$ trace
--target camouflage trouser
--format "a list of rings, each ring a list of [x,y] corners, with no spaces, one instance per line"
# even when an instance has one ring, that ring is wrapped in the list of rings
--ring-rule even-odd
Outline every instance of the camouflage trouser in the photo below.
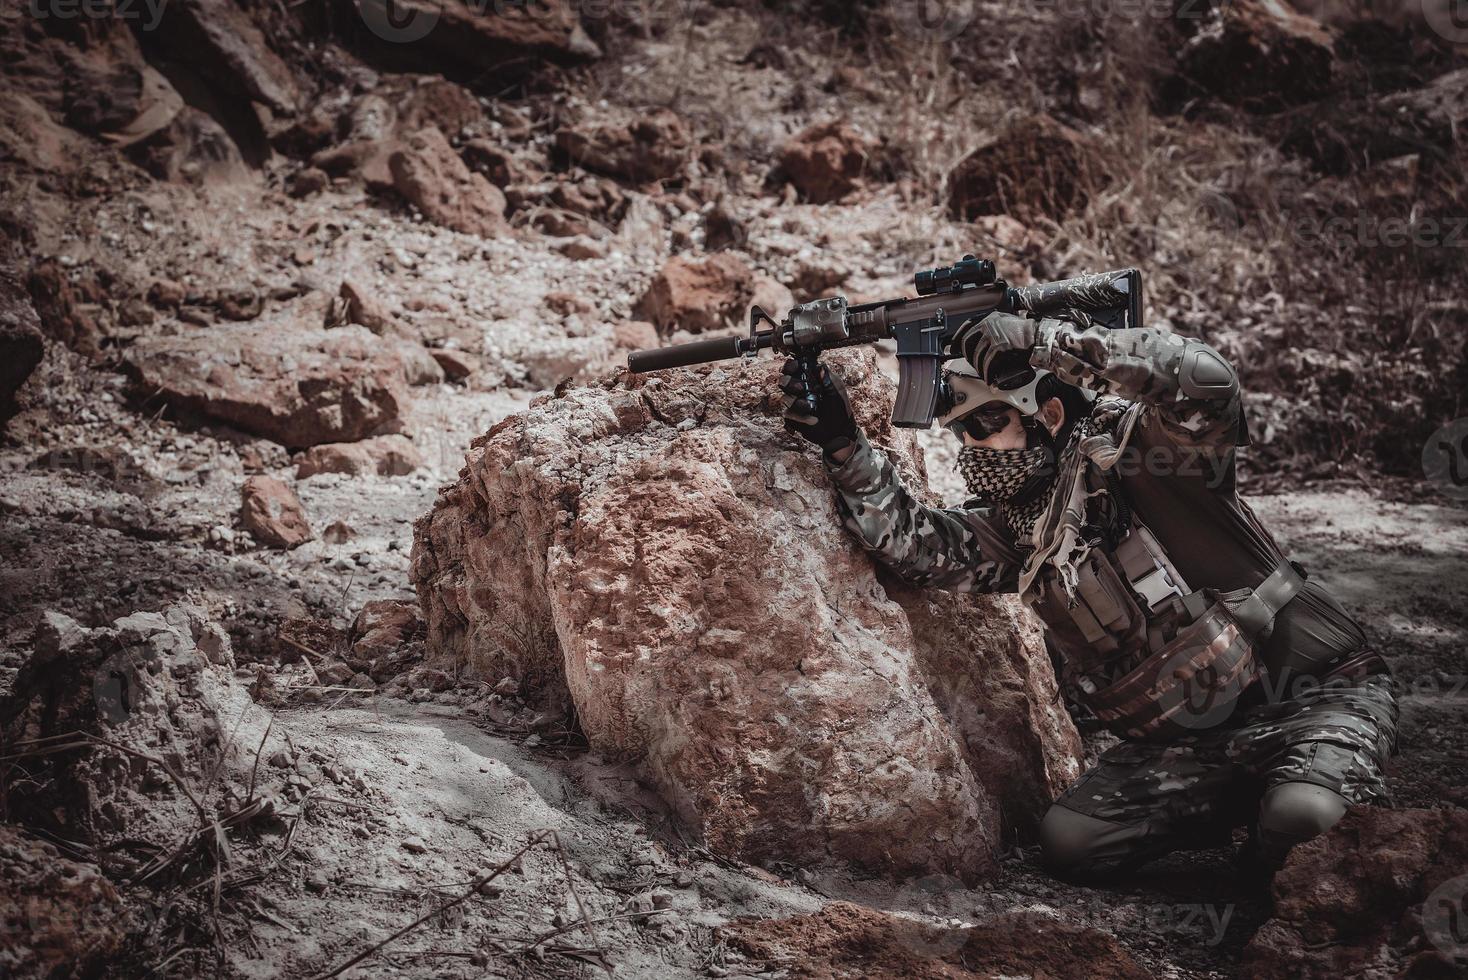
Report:
[[[1227,841],[1230,829],[1251,823],[1263,792],[1283,783],[1305,783],[1329,789],[1350,804],[1385,801],[1383,767],[1394,749],[1398,714],[1393,680],[1380,674],[1348,685],[1326,684],[1288,700],[1242,708],[1226,725],[1179,738],[1165,744],[1123,742],[1104,752],[1099,761],[1056,801],[1059,806],[1118,826],[1115,843],[1138,861],[1175,850],[1214,846]]]

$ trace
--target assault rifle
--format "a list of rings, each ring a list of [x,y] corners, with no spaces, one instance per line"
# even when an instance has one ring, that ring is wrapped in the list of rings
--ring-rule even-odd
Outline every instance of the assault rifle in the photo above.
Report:
[[[892,419],[894,426],[929,428],[939,402],[942,362],[962,354],[950,347],[961,326],[996,311],[1054,316],[1080,310],[1108,329],[1142,326],[1142,287],[1140,271],[1133,268],[1087,275],[1061,281],[1014,288],[997,277],[995,263],[966,255],[957,264],[916,272],[913,283],[917,296],[853,305],[840,295],[795,306],[782,321],[776,321],[759,306],[751,308],[748,337],[725,337],[629,353],[628,368],[635,374],[754,355],[763,348],[801,359],[814,377],[815,364],[822,351],[895,339],[899,363],[899,388]]]

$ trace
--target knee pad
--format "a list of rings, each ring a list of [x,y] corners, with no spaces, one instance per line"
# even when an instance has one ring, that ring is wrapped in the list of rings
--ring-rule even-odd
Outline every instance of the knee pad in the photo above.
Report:
[[[1347,810],[1347,802],[1341,795],[1325,787],[1302,782],[1289,782],[1270,787],[1261,800],[1258,823],[1261,839],[1267,838],[1274,842],[1287,845],[1304,842],[1324,833],[1337,823]]]
[[[1131,854],[1133,840],[1141,835],[1139,829],[1089,816],[1060,805],[1051,805],[1044,818],[1039,831],[1042,863],[1053,874],[1063,877],[1088,877],[1105,874],[1116,869]]]

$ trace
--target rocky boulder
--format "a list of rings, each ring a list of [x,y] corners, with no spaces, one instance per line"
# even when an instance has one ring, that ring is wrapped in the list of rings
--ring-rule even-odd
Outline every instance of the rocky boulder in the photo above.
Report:
[[[173,0],[164,8],[162,21],[158,26],[160,43],[166,45],[170,58],[184,63],[226,94],[244,97],[267,106],[274,112],[285,114],[294,112],[300,100],[300,93],[290,69],[283,60],[270,49],[263,34],[239,5],[229,0]]]
[[[388,161],[394,187],[410,203],[419,209],[428,220],[452,230],[484,237],[496,237],[509,231],[505,215],[506,201],[503,193],[483,176],[470,170],[449,144],[443,133],[437,127],[426,127],[408,137],[403,147],[393,152]]]
[[[638,303],[635,312],[665,333],[681,330],[693,333],[701,333],[739,324],[755,294],[755,274],[743,260],[727,252],[720,252],[701,259],[682,256],[671,257],[659,271]]]
[[[681,171],[690,156],[690,138],[682,120],[670,110],[661,109],[630,123],[588,123],[559,130],[555,137],[556,150],[563,162],[637,183],[644,183],[673,177]]]
[[[569,0],[538,0],[534,3],[466,3],[461,0],[395,0],[391,5],[367,4],[359,8],[372,35],[382,40],[380,47],[396,64],[419,65],[448,75],[478,77],[520,77],[545,60],[561,63],[583,62],[600,56],[600,51],[582,26],[577,6]]]
[[[44,352],[40,322],[29,295],[9,265],[0,263],[0,426],[17,411],[16,394],[40,362]]]
[[[258,541],[270,547],[291,550],[312,539],[314,535],[299,499],[289,485],[274,477],[260,475],[248,478],[242,486],[240,517],[242,526]]]
[[[199,827],[197,809],[159,761],[197,787],[219,764],[232,728],[241,745],[257,742],[265,720],[245,691],[233,685],[234,660],[228,635],[194,606],[174,606],[162,612],[139,612],[92,630],[57,612],[44,612],[36,629],[32,656],[21,667],[8,694],[0,697],[0,737],[9,748],[34,743],[27,741],[64,735],[108,740],[122,749],[99,746],[54,754],[21,757],[3,776],[7,788],[25,784],[28,792],[9,792],[7,819],[76,841],[99,844],[124,837],[131,841],[178,841],[179,830]],[[105,852],[109,873],[137,866],[147,852],[129,845]]]
[[[476,441],[457,484],[443,490],[432,512],[416,525],[411,576],[424,609],[429,653],[437,664],[493,682],[508,676],[549,709],[571,705],[594,751],[637,762],[686,823],[717,852],[750,860],[829,861],[894,872],[945,872],[973,880],[993,872],[999,846],[1033,825],[1033,817],[1077,774],[1079,747],[1038,635],[1012,599],[918,594],[877,569],[841,526],[830,484],[816,453],[782,428],[776,394],[777,360],[575,387],[502,422]],[[895,389],[864,350],[832,358],[859,398],[861,422],[920,492],[926,484],[913,436],[887,424]]]
[[[401,360],[395,351],[363,327],[352,325],[330,330],[309,327],[295,321],[261,319],[247,326],[234,326],[141,340],[129,349],[125,362],[145,397],[161,399],[177,410],[204,416],[293,448],[361,439],[396,419],[407,398]]]
[[[869,142],[843,119],[810,126],[785,143],[778,155],[779,173],[799,191],[803,199],[818,204],[838,201],[857,188],[868,164],[870,149]]]
[[[1055,220],[1084,207],[1105,176],[1096,142],[1079,132],[1044,115],[1017,120],[963,158],[948,178],[948,206],[955,220],[971,221],[983,215],[1008,214],[1028,224],[1039,218]]]
[[[1463,917],[1468,911],[1468,809],[1390,810],[1373,807],[1353,808],[1330,833],[1295,848],[1273,882],[1274,916],[1259,929],[1243,953],[1242,974],[1262,980],[1320,980],[1371,975],[1431,978],[1460,977],[1468,966],[1468,934]]]
[[[354,621],[350,634],[351,653],[362,660],[372,660],[395,653],[407,644],[422,637],[424,626],[419,607],[414,603],[395,600],[373,600],[366,603]]]
[[[312,447],[296,459],[296,479],[304,479],[320,474],[336,473],[356,476],[372,474],[383,476],[400,476],[409,474],[423,465],[423,456],[408,438],[399,434],[390,434],[354,442],[325,444]]]

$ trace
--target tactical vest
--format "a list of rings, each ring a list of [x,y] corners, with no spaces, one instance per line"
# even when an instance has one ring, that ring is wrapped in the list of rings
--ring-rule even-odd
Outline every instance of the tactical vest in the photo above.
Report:
[[[1061,683],[1112,732],[1127,739],[1162,739],[1212,726],[1228,718],[1238,697],[1262,675],[1256,650],[1271,628],[1276,613],[1297,594],[1304,581],[1304,570],[1284,560],[1258,588],[1220,592],[1190,589],[1157,539],[1145,525],[1128,514],[1111,541],[1096,539],[1087,557],[1079,563],[1073,598],[1064,590],[1055,571],[1049,568],[1028,600],[1047,626],[1050,640],[1065,661]]]

